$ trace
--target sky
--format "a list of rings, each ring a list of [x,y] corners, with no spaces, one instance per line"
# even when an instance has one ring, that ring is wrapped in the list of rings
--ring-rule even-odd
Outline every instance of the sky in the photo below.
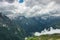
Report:
[[[3,14],[7,15],[8,17],[13,18],[19,16],[32,17],[40,16],[45,15],[47,15],[41,18],[46,18],[50,16],[56,16],[54,17],[60,16],[60,1],[58,0],[0,0],[0,11],[4,13]],[[56,12],[57,12],[57,13],[56,14]]]
[[[24,0],[19,0],[20,3],[23,3]]]

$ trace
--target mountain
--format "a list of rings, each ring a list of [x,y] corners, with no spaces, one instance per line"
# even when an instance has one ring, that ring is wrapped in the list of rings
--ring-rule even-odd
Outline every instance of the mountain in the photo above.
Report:
[[[49,28],[51,27],[55,29],[59,29],[60,27],[60,17],[50,16],[49,15],[46,19],[42,18],[44,16],[40,16],[27,18],[23,16],[20,16],[16,17],[13,21],[18,25],[22,26],[22,28],[26,31],[27,35],[32,35],[32,33],[36,32],[40,32],[45,29],[50,30]]]
[[[24,40],[25,34],[24,35],[25,32],[21,27],[17,25],[6,16],[1,13],[0,14],[0,40]]]
[[[60,40],[60,34],[49,34],[51,35],[45,34],[47,35],[43,35],[36,37],[38,36],[29,37],[28,36],[26,40]]]

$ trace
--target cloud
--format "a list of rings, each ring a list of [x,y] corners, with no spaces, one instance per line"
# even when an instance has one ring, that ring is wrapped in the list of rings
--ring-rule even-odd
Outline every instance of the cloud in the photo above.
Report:
[[[0,0],[0,2],[3,2],[3,0]]]
[[[43,35],[50,34],[60,33],[60,29],[53,29],[51,26],[50,30],[51,31],[49,31],[45,29],[40,33],[39,32],[35,32],[34,34],[35,36],[39,36]]]
[[[8,3],[12,3],[16,0],[4,0],[7,1]]]
[[[59,13],[60,13],[59,9],[60,11],[60,8],[59,3],[58,5],[55,1],[47,0],[36,0],[38,1],[34,0],[26,0],[22,3],[19,3],[18,0],[5,0],[5,1],[0,3],[0,11],[4,13],[6,13],[6,15],[10,17],[11,15],[11,17],[15,17],[19,15],[19,16],[32,17],[38,16],[47,15],[48,13],[48,16],[55,16],[57,15],[55,14],[60,15]],[[55,12],[58,11],[58,13]]]
[[[31,6],[38,5],[42,5],[40,4],[44,5],[50,2],[50,0],[27,0],[26,3],[27,6]]]
[[[59,4],[60,4],[60,0],[52,0],[54,1]]]

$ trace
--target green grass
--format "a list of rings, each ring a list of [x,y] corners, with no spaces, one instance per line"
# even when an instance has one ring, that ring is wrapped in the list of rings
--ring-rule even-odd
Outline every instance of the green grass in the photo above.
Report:
[[[28,36],[27,40],[60,40],[60,34],[53,34],[51,35],[42,35],[38,37],[37,36],[29,37]]]

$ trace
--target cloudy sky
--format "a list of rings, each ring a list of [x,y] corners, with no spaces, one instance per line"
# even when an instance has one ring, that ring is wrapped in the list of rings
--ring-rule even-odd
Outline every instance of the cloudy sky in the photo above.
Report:
[[[16,16],[15,17],[18,15],[21,16],[30,17],[39,16],[48,14],[50,16],[60,16],[60,10],[59,12],[60,8],[60,5],[59,7],[60,3],[60,0],[0,0],[0,12],[1,12],[6,15],[10,17]],[[56,14],[56,12],[57,12],[57,13]]]

